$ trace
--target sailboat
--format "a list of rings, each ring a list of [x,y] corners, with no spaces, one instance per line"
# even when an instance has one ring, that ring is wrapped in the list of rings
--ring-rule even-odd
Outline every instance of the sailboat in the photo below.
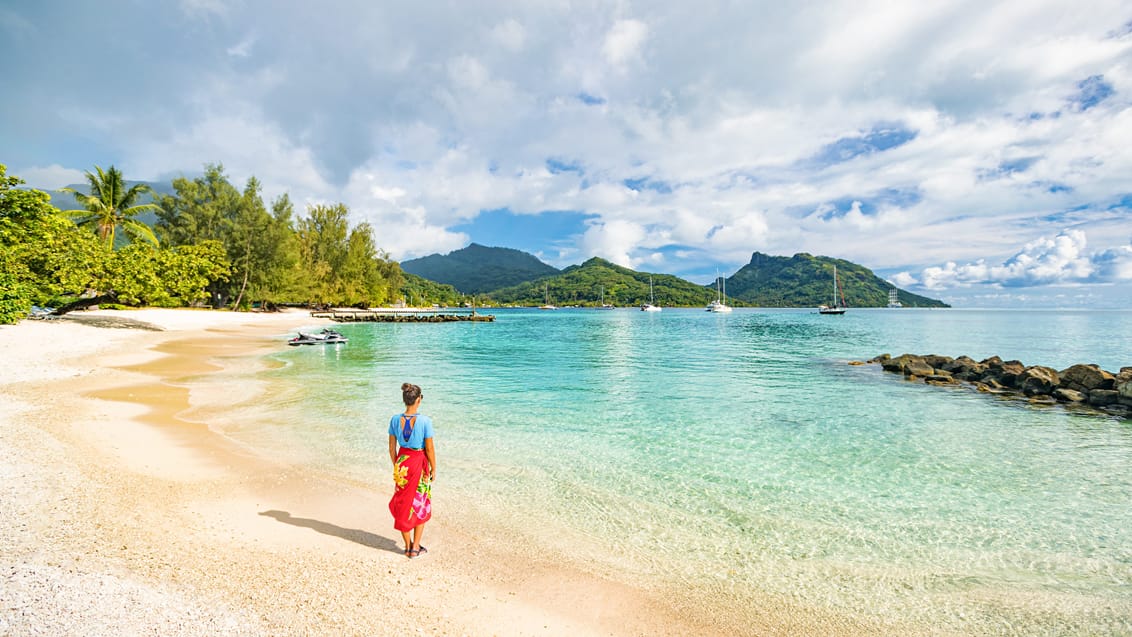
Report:
[[[889,299],[886,307],[893,309],[902,308],[902,303],[898,299],[898,289],[894,287],[889,290]]]
[[[652,277],[650,277],[650,299],[649,303],[645,303],[640,306],[640,310],[646,312],[657,312],[662,311],[660,307],[653,304],[654,303],[653,290],[653,284]]]
[[[726,305],[725,279],[717,275],[716,279],[717,287],[717,299],[707,305],[706,310],[710,312],[721,313],[728,313],[732,312],[732,307]],[[722,301],[720,296],[722,293]]]
[[[605,303],[604,298],[604,286],[601,286],[601,309],[608,310],[615,309],[614,305]]]
[[[549,302],[548,289],[547,285],[544,283],[544,288],[545,304],[539,307],[540,310],[557,310],[558,308],[554,305]]]
[[[836,265],[834,265],[834,281],[832,305],[820,305],[818,309],[820,314],[829,315],[841,315],[845,313],[848,308],[845,302],[843,292],[840,288]],[[840,303],[838,302],[840,297]]]

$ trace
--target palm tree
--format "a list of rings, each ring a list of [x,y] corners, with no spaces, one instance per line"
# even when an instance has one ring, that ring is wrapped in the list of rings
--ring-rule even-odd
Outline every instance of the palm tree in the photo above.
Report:
[[[107,241],[107,246],[113,249],[116,229],[119,225],[130,240],[143,239],[157,245],[158,241],[152,230],[134,217],[144,212],[160,210],[156,204],[150,203],[134,205],[141,195],[153,192],[148,185],[139,183],[127,189],[121,171],[112,166],[106,171],[95,165],[96,174],[86,171],[85,176],[90,185],[90,194],[83,194],[71,188],[62,188],[61,192],[70,192],[84,209],[63,211],[74,219],[80,227],[94,228],[100,239]]]

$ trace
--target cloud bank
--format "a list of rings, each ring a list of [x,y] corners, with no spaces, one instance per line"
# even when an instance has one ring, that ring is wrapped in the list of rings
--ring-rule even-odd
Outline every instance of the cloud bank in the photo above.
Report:
[[[0,128],[10,172],[56,181],[96,165],[118,164],[131,178],[154,179],[196,172],[206,162],[221,162],[236,182],[257,175],[269,196],[287,191],[300,203],[344,201],[358,220],[373,223],[383,247],[399,259],[452,250],[478,238],[491,210],[550,225],[557,214],[586,219],[572,234],[537,244],[516,245],[563,265],[597,255],[619,263],[710,280],[715,270],[733,271],[756,250],[778,254],[806,252],[852,259],[921,289],[1018,288],[1125,280],[1132,186],[1132,13],[1121,2],[1087,2],[1070,12],[1053,0],[915,5],[837,0],[801,6],[778,3],[476,3],[443,7],[344,1],[320,8],[292,1],[262,5],[206,0],[146,5],[111,0],[96,6],[42,4],[0,10],[0,51],[10,63]],[[117,33],[90,55],[89,32]]]

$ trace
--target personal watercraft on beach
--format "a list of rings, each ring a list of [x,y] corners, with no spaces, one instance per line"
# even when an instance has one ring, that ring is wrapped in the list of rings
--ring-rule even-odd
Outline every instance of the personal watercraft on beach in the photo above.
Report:
[[[349,340],[340,333],[331,329],[324,329],[320,332],[315,334],[306,334],[299,332],[298,336],[291,338],[287,343],[292,346],[320,344],[331,344],[344,343]]]

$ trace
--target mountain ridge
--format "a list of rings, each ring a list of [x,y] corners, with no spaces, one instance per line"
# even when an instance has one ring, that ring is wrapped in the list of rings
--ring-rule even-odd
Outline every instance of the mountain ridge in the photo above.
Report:
[[[433,255],[401,263],[404,272],[456,287],[461,293],[485,295],[498,304],[540,305],[546,302],[562,305],[598,306],[602,301],[619,306],[635,306],[650,300],[648,279],[652,279],[654,302],[659,305],[693,307],[702,306],[717,298],[716,283],[700,285],[670,274],[641,272],[595,257],[560,270],[542,262],[533,255],[512,248],[488,247],[473,243],[448,255]],[[833,267],[837,267],[841,287],[849,307],[886,307],[892,285],[866,267],[843,259],[799,253],[789,257],[768,255],[755,251],[750,262],[728,277],[724,277],[728,303],[737,306],[775,307],[812,307],[831,302],[833,294]],[[946,303],[896,288],[899,301],[906,307],[949,307]],[[489,282],[508,279],[510,284],[492,288]],[[475,283],[474,287],[461,287],[461,281]]]

